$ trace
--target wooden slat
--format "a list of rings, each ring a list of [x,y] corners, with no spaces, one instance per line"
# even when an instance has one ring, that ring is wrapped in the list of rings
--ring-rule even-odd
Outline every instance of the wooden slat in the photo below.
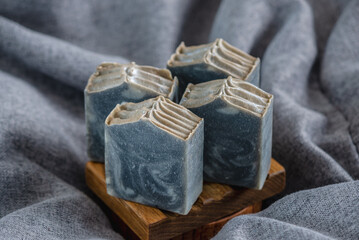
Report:
[[[285,186],[285,171],[283,167],[272,158],[270,170],[262,190],[258,190],[242,188],[236,188],[221,184],[211,183],[204,183],[203,191],[187,216],[176,214],[113,197],[107,194],[106,187],[104,169],[104,165],[100,163],[88,162],[86,168],[86,180],[87,184],[112,210],[142,239],[169,239],[186,233],[205,225],[231,215],[247,207],[262,201],[282,191]],[[251,209],[254,211],[259,209]]]

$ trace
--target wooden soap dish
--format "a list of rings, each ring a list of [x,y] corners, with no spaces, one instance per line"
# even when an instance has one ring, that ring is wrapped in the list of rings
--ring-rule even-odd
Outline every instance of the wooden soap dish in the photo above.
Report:
[[[112,217],[113,224],[119,226],[116,227],[125,238],[132,239],[136,238],[143,239],[208,239],[214,236],[222,227],[229,220],[236,216],[249,213],[254,213],[260,211],[262,201],[279,193],[285,188],[285,169],[279,163],[272,159],[270,169],[266,181],[262,190],[256,190],[244,188],[237,188],[222,184],[210,183],[205,182],[203,186],[203,191],[194,205],[188,215],[180,215],[114,197],[107,194],[106,188],[104,163],[88,162],[86,166],[86,182],[89,187],[117,216]]]

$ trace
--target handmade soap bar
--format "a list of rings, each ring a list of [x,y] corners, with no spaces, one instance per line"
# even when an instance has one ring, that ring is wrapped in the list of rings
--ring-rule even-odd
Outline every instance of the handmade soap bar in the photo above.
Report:
[[[179,45],[175,52],[167,63],[167,68],[171,71],[173,76],[179,77],[181,94],[186,87],[188,83],[192,83],[196,84],[216,79],[222,79],[231,76],[251,83],[257,86],[260,84],[260,59],[252,56],[234,47],[222,39],[218,39],[213,42],[208,44],[195,46],[186,47],[183,42]]]
[[[89,157],[94,161],[104,162],[104,122],[109,113],[117,104],[125,102],[139,102],[160,95],[176,100],[177,96],[178,82],[177,78],[172,79],[171,73],[166,69],[159,69],[154,67],[144,66],[139,66],[134,63],[127,64],[109,63],[105,63],[98,66],[96,71],[90,78],[84,92],[85,98],[85,112],[87,131],[88,153]]]
[[[202,190],[203,176],[203,149],[204,127],[203,120],[185,108],[164,97],[160,96],[138,103],[128,103],[121,105],[117,105],[107,118],[105,122],[105,163],[107,190],[110,195],[159,208],[181,214],[187,214]]]
[[[205,180],[258,189],[262,188],[270,166],[272,141],[272,106],[273,96],[251,84],[240,80],[229,77],[228,79],[215,80],[195,85],[189,84],[180,103],[205,120],[204,166],[204,178]]]

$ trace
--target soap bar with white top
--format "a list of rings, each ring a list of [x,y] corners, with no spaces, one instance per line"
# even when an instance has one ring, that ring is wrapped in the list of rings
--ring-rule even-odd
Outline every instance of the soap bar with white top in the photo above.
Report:
[[[87,131],[88,155],[91,160],[100,162],[104,162],[104,121],[112,109],[118,104],[126,102],[138,102],[161,95],[173,100],[177,100],[177,96],[178,82],[177,78],[173,78],[169,70],[146,66],[140,66],[133,63],[128,64],[110,63],[103,63],[97,67],[96,73],[92,74],[84,91],[85,101],[85,114]]]
[[[137,103],[128,103],[116,106],[106,119],[105,126],[105,166],[107,191],[110,195],[181,214],[187,214],[198,197],[202,190],[203,178],[203,150],[204,126],[203,119],[197,116],[187,109],[161,96]]]
[[[272,135],[273,95],[267,93],[253,85],[242,80],[230,78],[225,79],[215,80],[195,85],[189,84],[181,100],[180,104],[189,109],[197,115],[205,119],[204,163],[204,179],[208,181],[216,182],[245,187],[258,189],[262,188],[268,173],[271,159]]]
[[[187,46],[182,42],[178,47],[167,63],[167,68],[171,71],[173,76],[177,76],[180,82],[181,95],[188,83],[196,84],[212,80],[219,79],[223,79],[231,76],[253,84],[259,87],[260,81],[260,59],[252,56],[231,45],[222,39],[216,39],[213,43],[194,46]]]

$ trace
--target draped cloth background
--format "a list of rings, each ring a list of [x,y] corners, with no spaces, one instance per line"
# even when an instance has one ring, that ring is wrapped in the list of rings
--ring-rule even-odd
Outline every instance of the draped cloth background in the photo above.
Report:
[[[287,186],[284,193],[270,200],[271,205],[258,214],[238,217],[229,222],[215,239],[325,239],[333,238],[357,239],[359,235],[359,151],[359,1],[328,0],[298,1],[163,0],[159,1],[43,0],[24,1],[16,0],[0,0],[0,239],[117,239],[122,237],[112,230],[109,221],[84,184],[84,167],[87,162],[83,105],[83,90],[89,76],[102,61],[130,62],[164,67],[170,55],[182,39],[188,45],[208,42],[220,37],[243,50],[262,58],[262,88],[275,95],[274,114],[273,155],[287,169]]]

